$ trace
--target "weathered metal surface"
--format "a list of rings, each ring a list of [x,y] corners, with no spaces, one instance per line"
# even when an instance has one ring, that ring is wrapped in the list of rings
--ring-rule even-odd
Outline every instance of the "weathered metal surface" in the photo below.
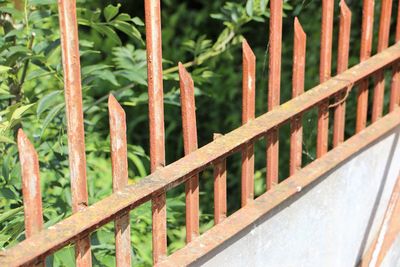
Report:
[[[214,168],[214,226],[220,223],[226,218],[227,214],[227,186],[226,181],[227,177],[226,166],[226,161],[227,160],[223,159],[213,164]],[[223,136],[222,134],[214,134],[214,140]]]
[[[391,85],[391,96],[389,106],[389,112],[392,112],[395,108],[399,107],[400,97],[400,64],[398,63],[394,65],[393,68],[392,72],[393,72],[392,76]]]
[[[270,111],[279,106],[280,102],[281,71],[281,61],[282,39],[282,6],[283,2],[280,0],[270,0],[270,29],[269,48],[270,46],[269,55],[269,67],[268,90],[268,110]],[[267,154],[266,158],[267,163],[266,176],[266,186],[268,190],[278,183],[279,161],[279,131],[276,129],[271,129],[267,136]]]
[[[256,90],[255,86],[256,76],[256,58],[252,50],[245,39],[242,44],[242,60],[243,64],[242,85],[242,124],[245,124],[255,118],[255,100]],[[244,146],[242,154],[241,184],[241,207],[245,206],[250,201],[254,199],[254,147],[251,143]]]
[[[46,255],[83,236],[103,225],[113,220],[116,216],[121,215],[147,201],[186,181],[190,176],[203,170],[211,164],[217,162],[240,149],[243,144],[253,142],[258,139],[264,137],[267,132],[287,122],[292,118],[306,111],[350,85],[354,84],[382,68],[388,67],[400,58],[400,43],[399,43],[336,76],[306,92],[298,97],[255,119],[209,144],[200,148],[187,156],[163,168],[159,169],[134,185],[130,185],[82,211],[77,213],[33,237],[1,253],[0,266],[16,266],[30,262],[38,257]],[[329,158],[316,161],[316,168],[307,168],[313,172],[325,172],[329,170],[326,165],[320,163],[325,161],[330,162]],[[392,125],[382,118],[382,123],[377,123],[373,130],[373,138],[377,138],[379,134],[384,132],[382,124]],[[367,141],[369,137],[364,134],[353,137],[362,140],[356,145],[356,149],[361,149],[362,143]],[[395,118],[393,124],[398,124],[399,112],[395,111],[386,118]],[[294,177],[301,179],[305,173],[299,172]],[[338,148],[349,149],[344,144]],[[242,221],[246,220],[247,216],[242,216]],[[281,191],[275,188],[273,192]],[[344,154],[340,153],[342,159]],[[294,187],[289,190],[296,190]]]
[[[181,108],[183,132],[184,146],[185,156],[197,150],[198,146],[197,136],[196,113],[194,90],[194,83],[190,75],[181,63],[179,63],[180,93],[181,91]],[[196,174],[188,179],[185,185],[186,209],[186,240],[188,244],[190,242],[199,235],[199,178],[198,174]]]
[[[400,63],[398,63],[394,65],[393,69],[393,73],[391,83],[391,94],[389,108],[389,112],[393,111],[394,109],[400,105]],[[396,25],[396,33],[395,38],[396,42],[400,42],[400,4],[398,4],[397,20]]]
[[[400,6],[398,2],[397,18],[396,25],[396,29],[395,38],[396,42],[400,41],[400,15],[399,17],[400,13]]]
[[[149,106],[150,136],[150,153],[151,171],[154,172],[159,168],[165,166],[165,141],[164,118],[163,85],[162,62],[162,50],[160,0],[145,0],[145,14],[146,36],[147,65],[148,71],[148,84]],[[152,204],[152,218],[153,224],[152,228],[153,240],[153,260],[155,263],[162,257],[166,255],[167,251],[166,218],[166,198],[165,194],[161,194],[153,199]]]
[[[43,227],[42,204],[40,183],[39,170],[39,163],[37,154],[34,148],[22,130],[21,128],[18,132],[18,144],[19,156],[21,164],[22,188],[24,207],[25,229],[26,238],[29,238],[41,231]]]
[[[374,202],[381,192],[375,181],[383,179],[386,183],[386,189],[383,196],[385,202],[389,200],[391,189],[398,171],[398,164],[389,164],[399,158],[398,151],[395,156],[387,149],[387,145],[393,145],[393,152],[399,143],[396,137],[399,133],[400,111],[396,111],[380,120],[375,124],[359,134],[352,137],[344,143],[302,169],[292,176],[227,218],[225,221],[206,232],[194,242],[171,255],[156,266],[185,266],[189,264],[211,266],[226,258],[225,263],[230,266],[243,266],[244,262],[251,266],[292,266],[296,264],[303,266],[323,266],[323,264],[311,264],[317,262],[328,263],[334,266],[353,266],[349,264],[343,264],[343,259],[356,260],[360,242],[364,236],[363,230],[368,226],[369,222],[365,219],[372,215],[367,211],[374,208]],[[317,248],[300,248],[304,253],[294,253],[295,248],[288,244],[291,249],[290,257],[282,258],[288,251],[283,243],[287,243],[293,236],[284,234],[285,231],[298,232],[300,237],[326,240]],[[332,187],[332,183],[346,189],[347,193],[333,192],[329,194],[342,196],[341,205],[348,205],[353,207],[355,213],[362,213],[362,217],[350,217],[351,211],[336,211],[338,200],[331,197],[325,202],[312,203],[311,193],[325,196],[326,190],[321,189]],[[375,164],[377,171],[367,176],[359,173],[356,178],[350,169],[359,167],[359,161],[364,159],[366,153],[370,159],[379,151],[385,151],[384,156],[379,164]],[[318,236],[311,234],[318,229],[305,226],[301,228],[291,220],[298,217],[278,217],[289,209],[302,218],[302,222],[314,219],[318,223],[324,222],[332,227],[319,229]],[[351,233],[356,233],[355,229],[360,229],[355,241],[351,247],[353,251],[349,256],[342,248],[342,258],[337,256],[340,249],[335,247],[330,241],[329,236],[334,236],[336,241],[341,240],[348,245],[350,236],[340,236],[337,231]],[[267,227],[263,230],[274,233],[278,228],[277,224],[283,225],[280,231],[285,237],[283,242],[274,243],[274,240],[279,240],[282,236],[270,234],[275,238],[259,238],[262,231],[257,231],[256,227],[267,220],[275,220],[274,227]],[[346,216],[363,224],[354,223],[350,226],[327,220],[322,210],[329,207],[335,211],[328,213],[339,220],[341,216]],[[306,213],[295,204],[307,197],[309,205],[317,207]],[[364,183],[370,191],[364,191],[360,190],[355,199],[351,198],[349,187],[358,187]],[[359,203],[359,197],[365,192],[374,192],[373,196],[366,194],[366,202]],[[239,249],[239,245],[235,246],[235,242],[244,242],[249,245],[250,249]],[[227,256],[226,252],[230,246],[234,246],[232,255]],[[345,169],[340,167],[349,163],[351,167]],[[390,177],[387,181],[384,176],[387,170]],[[256,245],[260,243],[260,250],[254,251]],[[367,149],[378,143],[371,152]],[[264,258],[269,258],[268,263],[260,261]],[[329,176],[336,170],[338,176]],[[275,253],[269,250],[272,247],[276,247]],[[353,205],[345,202],[353,199]],[[386,207],[385,203],[379,203],[382,208]],[[359,155],[361,159],[355,159],[354,155]],[[242,241],[246,238],[254,242]],[[335,255],[335,259],[325,257]],[[298,245],[308,240],[296,238],[303,241]],[[383,217],[382,213],[375,218]],[[367,169],[372,166],[367,163]],[[352,159],[357,162],[351,164]],[[325,180],[328,175],[331,179]],[[210,263],[206,264],[208,258]],[[224,254],[219,257],[219,253]]]
[[[27,239],[28,239],[37,234],[42,230],[43,226],[42,199],[40,183],[39,168],[39,163],[37,154],[34,148],[22,130],[23,129],[19,129],[18,134],[18,144],[19,156],[21,164],[22,187],[24,211],[25,235]],[[44,263],[39,260],[35,262],[35,266],[44,266]]]
[[[65,96],[67,124],[69,160],[70,168],[72,203],[73,212],[83,211],[88,205],[87,181],[86,172],[86,163],[82,101],[81,74],[78,34],[78,27],[76,13],[76,0],[59,0],[58,2],[61,37],[62,56],[64,75]],[[91,260],[90,241],[89,237],[84,237],[80,240],[77,239],[75,253],[76,261],[77,266],[92,266]]]
[[[293,74],[292,81],[293,85],[292,94],[292,98],[295,98],[299,96],[304,93],[305,66],[306,54],[306,39],[307,37],[300,23],[296,17],[294,21],[294,43],[293,66]],[[302,163],[302,142],[303,138],[302,115],[294,117],[291,121],[290,150],[290,175],[294,175],[297,171],[301,169]]]
[[[321,37],[320,60],[320,82],[323,83],[331,77],[332,46],[333,19],[334,11],[334,0],[322,0],[322,16]],[[326,100],[319,105],[318,113],[317,144],[316,152],[317,158],[322,157],[328,150],[328,143],[329,121],[329,100]]]
[[[391,18],[392,6],[392,0],[382,0],[381,7],[380,21],[379,28],[378,45],[377,49],[378,53],[382,51],[388,47],[389,41],[390,22]],[[372,122],[377,121],[383,115],[383,111],[384,91],[385,87],[384,72],[379,70],[374,76],[375,85],[374,86],[373,104],[372,111]]]
[[[362,28],[360,50],[360,62],[367,60],[371,56],[373,35],[374,13],[374,0],[363,0],[363,11]],[[364,79],[359,85],[359,88],[357,92],[357,104],[356,127],[356,134],[362,130],[366,127],[367,120],[368,104],[368,83],[369,85],[368,79]]]
[[[367,251],[364,255],[359,265],[360,267],[375,266],[380,266],[385,257],[386,254],[392,246],[395,240],[399,236],[400,230],[400,176],[399,176],[394,187],[387,209],[378,234]]]
[[[127,149],[126,124],[126,116],[123,109],[111,93],[108,100],[110,128],[110,137],[112,169],[113,185],[113,193],[117,192],[123,189],[128,183],[128,172]],[[131,266],[131,254],[130,221],[129,212],[115,219],[115,232],[116,254],[116,266],[120,267]]]
[[[340,6],[340,22],[339,33],[338,50],[337,69],[337,73],[341,73],[348,68],[349,50],[350,42],[351,20],[351,12],[345,2],[346,1],[341,1]],[[345,121],[346,100],[347,90],[339,93],[335,99],[336,103],[334,110],[334,117],[333,140],[333,147],[337,146],[344,141]]]

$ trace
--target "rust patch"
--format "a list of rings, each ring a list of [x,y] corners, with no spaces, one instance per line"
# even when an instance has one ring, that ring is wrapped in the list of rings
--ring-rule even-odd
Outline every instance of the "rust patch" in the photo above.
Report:
[[[83,211],[87,207],[79,203],[88,203],[87,183],[86,172],[86,162],[84,132],[82,101],[81,74],[78,34],[78,27],[76,13],[76,0],[59,0],[58,3],[61,38],[62,57],[64,74],[65,98],[67,123],[68,143],[69,159],[71,182],[72,204],[73,212]],[[87,237],[76,242],[76,262],[77,266],[91,266],[90,239]]]
[[[305,66],[306,56],[306,35],[299,21],[296,16],[294,23],[294,42],[293,65],[293,74],[292,81],[293,85],[292,98],[295,98],[299,96],[304,93]],[[292,118],[291,123],[290,146],[290,175],[292,175],[296,172],[301,169],[302,163],[302,142],[303,138],[302,115]]]
[[[182,64],[179,63],[180,92],[181,94],[181,107],[182,119],[183,133],[185,156],[195,151],[198,147],[197,132],[194,90],[194,84],[193,80]],[[189,243],[199,235],[199,175],[195,174],[186,181],[185,186],[186,208],[186,242]]]
[[[255,90],[256,74],[256,58],[252,50],[245,39],[242,44],[242,62],[243,66],[242,83],[242,124],[245,124],[255,118],[255,98],[256,94]],[[241,187],[241,207],[245,206],[250,201],[254,199],[254,148],[253,144],[246,144],[243,148],[242,154]]]

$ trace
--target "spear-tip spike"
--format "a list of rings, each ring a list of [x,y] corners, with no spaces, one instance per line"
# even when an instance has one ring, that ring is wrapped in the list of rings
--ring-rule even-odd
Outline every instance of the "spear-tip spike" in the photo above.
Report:
[[[254,53],[247,41],[246,39],[243,39],[242,46],[243,53],[245,60],[249,61],[250,62],[254,62],[256,58]]]
[[[19,127],[17,137],[18,141],[18,145],[19,143],[23,143],[24,141],[25,138],[26,140],[26,136],[21,127],[20,129]]]
[[[183,89],[184,89],[189,86],[190,87],[194,87],[194,83],[192,78],[191,76],[184,66],[181,62],[178,63],[179,75],[180,81],[183,82],[184,88],[180,88]]]
[[[340,5],[340,9],[341,15],[347,19],[351,18],[352,13],[349,8],[345,1],[343,0],[341,0]]]
[[[299,20],[298,17],[295,17],[294,22],[295,36],[296,36],[300,39],[305,40],[307,37]]]
[[[109,106],[110,115],[112,112],[116,112],[120,115],[125,115],[124,109],[122,107],[116,99],[112,94],[109,94],[108,103],[108,108]]]
[[[31,154],[36,154],[36,152],[32,144],[27,137],[21,127],[18,131],[17,137],[18,141],[18,147],[21,153],[23,150],[23,152]]]

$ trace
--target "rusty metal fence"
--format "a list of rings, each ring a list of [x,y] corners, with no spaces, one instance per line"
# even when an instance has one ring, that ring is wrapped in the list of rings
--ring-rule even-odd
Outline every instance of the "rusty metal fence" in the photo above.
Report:
[[[323,160],[328,151],[329,133],[329,113],[333,111],[333,148],[340,147],[344,140],[346,100],[351,90],[357,90],[356,138],[367,126],[369,79],[373,78],[372,128],[377,122],[392,128],[400,123],[398,108],[400,101],[400,42],[389,47],[390,24],[392,16],[392,0],[382,0],[379,25],[378,54],[371,56],[374,18],[374,0],[364,0],[360,60],[360,64],[348,69],[351,22],[351,12],[343,0],[340,4],[340,17],[337,66],[337,75],[331,78],[334,0],[322,0],[322,14],[320,84],[305,92],[304,87],[306,52],[306,35],[298,19],[294,21],[293,92],[292,100],[280,105],[282,29],[282,0],[271,0],[269,64],[268,112],[255,119],[255,68],[256,58],[247,42],[243,40],[243,87],[242,116],[243,126],[225,135],[215,134],[214,141],[198,149],[193,79],[183,65],[179,64],[180,87],[185,157],[165,167],[162,62],[160,0],[145,0],[146,43],[147,47],[150,132],[150,153],[152,174],[133,185],[127,185],[128,173],[125,112],[115,98],[110,94],[108,104],[109,108],[113,186],[114,194],[88,207],[82,100],[76,7],[75,0],[59,0],[59,11],[65,84],[65,92],[73,215],[47,229],[43,229],[43,221],[38,158],[34,148],[21,129],[18,134],[18,146],[21,164],[26,235],[26,240],[0,254],[0,266],[43,265],[46,256],[71,243],[75,243],[77,266],[92,266],[89,234],[109,222],[115,221],[116,266],[131,266],[131,251],[129,211],[148,201],[152,202],[153,262],[159,265],[173,265],[173,258],[167,256],[166,191],[185,182],[186,206],[186,240],[188,245],[199,237],[199,172],[212,165],[214,169],[214,221],[217,226],[227,219],[226,158],[237,152],[242,153],[241,204],[244,208],[254,201],[254,143],[261,138],[266,138],[266,181],[267,191],[262,198],[271,197],[271,208],[297,192],[289,182],[278,190],[279,128],[284,124],[290,123],[290,179],[299,178],[307,172],[302,172],[302,116],[312,109],[318,109],[317,159],[312,165],[321,173],[328,171]],[[389,115],[382,119],[383,113],[385,85],[384,71],[392,71],[389,110]],[[399,186],[396,186],[387,215],[388,221],[395,223],[398,218],[391,216],[399,205]],[[397,16],[396,42],[400,40],[400,4]],[[184,261],[175,262],[177,266],[195,260],[188,254]],[[342,155],[341,159],[348,157],[355,148]],[[214,247],[224,240],[214,241]],[[365,135],[368,140],[377,137]],[[380,134],[378,127],[376,134]]]

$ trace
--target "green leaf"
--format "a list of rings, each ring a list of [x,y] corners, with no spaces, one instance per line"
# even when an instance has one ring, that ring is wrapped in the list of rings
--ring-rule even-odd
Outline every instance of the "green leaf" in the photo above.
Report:
[[[247,0],[246,7],[246,13],[251,17],[253,16],[254,0]]]
[[[13,209],[3,212],[0,216],[0,223],[2,223],[7,220],[10,219],[11,219],[15,216],[14,215],[22,211],[23,207],[19,207],[14,209]]]
[[[11,139],[5,136],[0,135],[0,143],[2,143],[15,144],[15,142]]]
[[[145,177],[147,174],[146,170],[143,163],[138,156],[131,152],[128,152],[128,157],[134,164],[139,173],[140,178],[141,177]]]
[[[11,15],[13,19],[19,19],[23,18],[23,12],[22,12],[15,8],[3,6],[0,6],[0,12],[7,13]]]
[[[115,42],[119,45],[123,44],[122,43],[120,39],[116,33],[112,28],[107,26],[103,24],[94,24],[92,25],[93,29],[94,29],[103,35],[107,36],[109,38]]]
[[[47,128],[49,124],[60,112],[64,107],[66,105],[63,103],[61,103],[51,109],[47,115],[43,122],[41,134],[42,136],[44,132]]]
[[[81,18],[78,18],[78,23],[79,25],[88,26],[92,26],[91,20],[90,22],[88,19]]]
[[[267,9],[267,7],[268,1],[266,0],[260,0],[260,9],[261,13],[265,13]]]
[[[61,91],[60,90],[54,91],[48,94],[39,100],[37,110],[37,115],[39,116],[52,105],[57,101],[57,96],[60,95]]]
[[[109,5],[104,9],[104,15],[107,22],[111,21],[114,17],[118,14],[120,6],[122,5],[118,4],[117,6]]]
[[[133,26],[133,25],[123,21],[114,21],[110,24],[113,26],[117,29],[123,32],[132,38],[137,40],[142,41],[140,32],[138,31],[136,27]]]
[[[97,71],[107,69],[111,67],[111,66],[103,64],[95,64],[97,65],[93,65],[87,66],[82,68],[82,75],[85,77]]]
[[[0,65],[0,74],[3,73],[4,73],[10,70],[11,68],[7,66]]]
[[[122,13],[118,15],[115,19],[115,21],[131,21],[132,19],[130,15],[126,13]]]
[[[97,78],[107,81],[111,83],[116,86],[118,86],[120,85],[116,79],[115,75],[109,70],[104,70],[100,71],[97,71],[92,74],[98,77]]]
[[[12,190],[10,188],[6,187],[5,188],[1,188],[0,191],[0,195],[1,197],[6,199],[10,199],[10,200],[15,198],[16,196]]]
[[[139,26],[144,26],[145,25],[143,21],[138,17],[134,17],[133,19],[132,17],[132,22]]]
[[[58,264],[55,266],[75,266],[75,255],[73,247],[66,247],[58,251],[54,254],[55,263]]]
[[[22,106],[16,109],[13,113],[10,120],[12,121],[13,120],[17,120],[21,118],[23,114],[27,111],[33,106],[36,104],[34,103],[32,104],[30,104]]]

